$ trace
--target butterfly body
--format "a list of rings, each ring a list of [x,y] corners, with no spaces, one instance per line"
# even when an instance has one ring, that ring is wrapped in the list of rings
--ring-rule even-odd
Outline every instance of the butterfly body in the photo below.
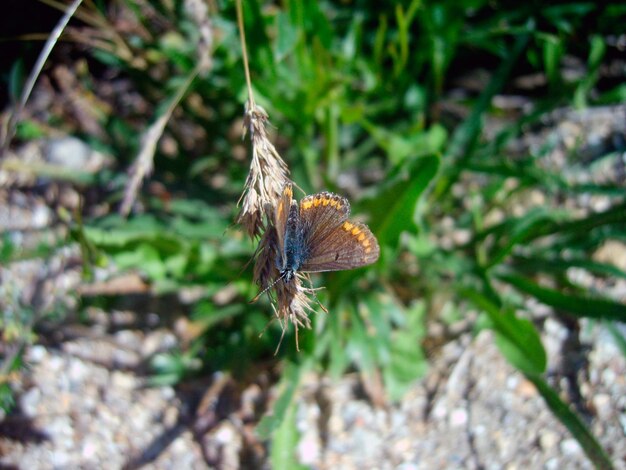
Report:
[[[299,269],[303,261],[306,257],[303,228],[300,221],[299,208],[296,202],[292,200],[289,210],[285,230],[283,247],[277,259],[277,267],[280,272],[280,276],[288,283]]]
[[[291,185],[286,185],[276,208],[275,218],[278,241],[278,251],[276,263],[280,278],[287,282],[291,281],[298,272],[318,272],[351,269],[367,265],[376,261],[379,256],[379,244],[368,227],[361,223],[349,221],[350,205],[346,199],[333,193],[323,192],[307,196],[301,200],[299,205],[293,198]]]

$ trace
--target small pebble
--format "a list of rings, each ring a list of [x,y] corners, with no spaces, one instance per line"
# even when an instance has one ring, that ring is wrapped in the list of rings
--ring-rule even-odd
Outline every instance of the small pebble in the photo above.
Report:
[[[465,426],[468,421],[468,417],[467,410],[463,408],[457,408],[451,411],[450,418],[450,425],[453,427],[458,427]]]
[[[541,433],[539,440],[541,447],[546,450],[550,450],[555,447],[559,440],[558,434],[550,430],[546,430]]]
[[[574,438],[569,438],[561,441],[560,446],[561,452],[566,456],[572,456],[580,454],[582,450],[579,444]]]

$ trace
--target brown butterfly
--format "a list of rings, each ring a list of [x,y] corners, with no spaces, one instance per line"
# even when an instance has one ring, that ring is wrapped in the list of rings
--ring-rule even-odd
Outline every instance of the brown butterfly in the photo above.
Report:
[[[349,221],[350,205],[347,199],[329,192],[322,192],[307,196],[301,200],[299,205],[293,198],[292,185],[287,184],[277,205],[275,215],[276,228],[278,239],[278,254],[276,265],[279,271],[279,279],[289,282],[299,272],[320,272],[353,269],[374,263],[379,257],[380,250],[376,238],[365,224]]]

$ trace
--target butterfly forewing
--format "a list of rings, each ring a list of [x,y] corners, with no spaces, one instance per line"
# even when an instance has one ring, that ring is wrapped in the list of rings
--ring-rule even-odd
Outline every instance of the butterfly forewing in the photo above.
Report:
[[[324,243],[309,245],[310,249],[307,258],[299,269],[304,272],[316,272],[352,269],[373,263],[378,259],[380,250],[376,239],[368,227],[364,224],[344,220],[342,224],[332,229],[325,239]]]
[[[276,207],[274,221],[278,239],[278,245],[281,252],[284,248],[284,239],[290,207],[293,196],[291,184],[286,184],[283,189],[283,191]]]
[[[324,245],[328,236],[347,219],[350,211],[350,206],[348,201],[344,198],[335,194],[327,192],[323,192],[307,196],[300,201],[300,218],[303,230],[304,237],[304,242],[307,247],[320,247]]]

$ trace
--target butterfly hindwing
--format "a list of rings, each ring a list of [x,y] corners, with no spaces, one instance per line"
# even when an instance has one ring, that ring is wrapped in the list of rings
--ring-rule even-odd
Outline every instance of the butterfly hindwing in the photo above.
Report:
[[[378,259],[380,250],[376,238],[365,224],[352,222],[345,220],[340,225],[336,226],[325,236],[324,243],[309,245],[308,256],[299,269],[304,272],[316,272],[352,269],[373,263]]]

